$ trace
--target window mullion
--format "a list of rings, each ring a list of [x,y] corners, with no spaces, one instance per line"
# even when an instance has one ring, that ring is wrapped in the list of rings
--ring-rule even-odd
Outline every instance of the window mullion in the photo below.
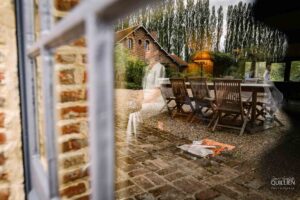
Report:
[[[57,151],[56,128],[56,91],[55,85],[56,83],[53,56],[52,49],[48,49],[44,46],[41,46],[42,68],[43,87],[42,87],[44,98],[43,97],[44,103],[45,126],[46,142],[46,146],[47,152],[46,152],[48,168],[49,198],[54,199],[59,198],[58,180]],[[50,32],[53,22],[53,18],[51,13],[52,7],[52,0],[39,1],[39,9],[41,25],[41,34],[43,38],[46,35]]]
[[[114,199],[114,135],[113,105],[114,100],[113,95],[113,59],[114,37],[114,30],[112,24],[106,24],[98,20],[95,13],[91,13],[86,20],[87,26],[86,33],[88,45],[88,87],[89,91],[88,95],[89,115],[89,140],[90,150],[91,172],[92,200],[110,200]]]

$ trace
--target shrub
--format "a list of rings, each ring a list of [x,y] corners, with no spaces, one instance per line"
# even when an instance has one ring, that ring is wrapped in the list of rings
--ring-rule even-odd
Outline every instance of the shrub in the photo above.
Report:
[[[166,76],[166,78],[181,77],[182,77],[182,73],[179,72],[173,68],[169,67],[166,67],[166,72],[165,70]]]
[[[212,55],[212,57],[214,65],[214,69],[213,76],[216,77],[223,76],[226,72],[230,71],[230,67],[231,69],[233,65],[234,66],[235,63],[234,58],[231,54],[218,52],[213,52]]]
[[[127,88],[130,89],[142,89],[142,85],[144,76],[145,75],[145,71],[147,64],[144,62],[136,58],[133,58],[133,57],[129,59],[127,63],[125,75],[125,79],[127,83]]]

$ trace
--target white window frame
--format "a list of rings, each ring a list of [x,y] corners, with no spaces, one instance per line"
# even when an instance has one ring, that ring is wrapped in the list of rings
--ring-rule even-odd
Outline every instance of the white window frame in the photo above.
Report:
[[[27,114],[25,112],[26,122],[28,128],[30,167],[31,190],[27,197],[29,199],[39,199],[43,200],[50,199],[59,199],[57,155],[56,124],[56,117],[55,80],[53,54],[54,50],[58,47],[67,44],[71,41],[85,34],[87,39],[88,57],[88,64],[87,64],[89,96],[88,95],[89,117],[89,143],[91,166],[91,199],[98,200],[107,200],[114,199],[114,114],[113,67],[114,29],[113,25],[115,21],[147,3],[152,3],[159,0],[84,0],[64,18],[53,26],[51,10],[53,0],[39,0],[39,12],[41,19],[41,38],[35,42],[34,15],[34,0],[22,0],[24,19],[26,51],[26,58],[24,66],[26,87],[25,86]],[[44,99],[46,144],[48,171],[43,168],[40,160],[37,124],[37,108],[35,92],[35,58],[40,55],[41,56],[43,71],[43,89]]]
[[[129,49],[133,49],[133,38],[128,38],[128,47]]]

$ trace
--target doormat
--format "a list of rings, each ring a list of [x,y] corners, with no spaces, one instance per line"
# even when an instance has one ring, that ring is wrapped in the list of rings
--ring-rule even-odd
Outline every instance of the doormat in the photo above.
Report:
[[[185,144],[177,147],[184,151],[196,156],[205,157],[212,157],[221,154],[221,152],[226,151],[230,151],[234,149],[236,147],[235,146],[218,142],[210,139],[202,139],[204,140],[197,141],[193,141],[193,143],[191,144]]]

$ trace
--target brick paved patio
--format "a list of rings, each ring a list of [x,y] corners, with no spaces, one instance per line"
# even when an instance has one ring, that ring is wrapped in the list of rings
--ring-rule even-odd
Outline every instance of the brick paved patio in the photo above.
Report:
[[[267,189],[270,184],[262,181],[258,174],[254,163],[249,161],[240,162],[229,153],[224,153],[223,155],[208,159],[200,158],[196,158],[180,151],[176,146],[182,144],[192,142],[185,139],[181,139],[160,130],[152,128],[142,127],[137,135],[126,136],[125,130],[116,130],[116,155],[117,159],[116,164],[116,182],[115,186],[116,194],[116,199],[138,200],[145,199],[149,200],[154,199],[166,200],[211,199],[225,200],[230,199],[249,199],[253,200],[266,199],[282,199],[278,194],[274,194]],[[296,199],[295,197],[290,199]]]

